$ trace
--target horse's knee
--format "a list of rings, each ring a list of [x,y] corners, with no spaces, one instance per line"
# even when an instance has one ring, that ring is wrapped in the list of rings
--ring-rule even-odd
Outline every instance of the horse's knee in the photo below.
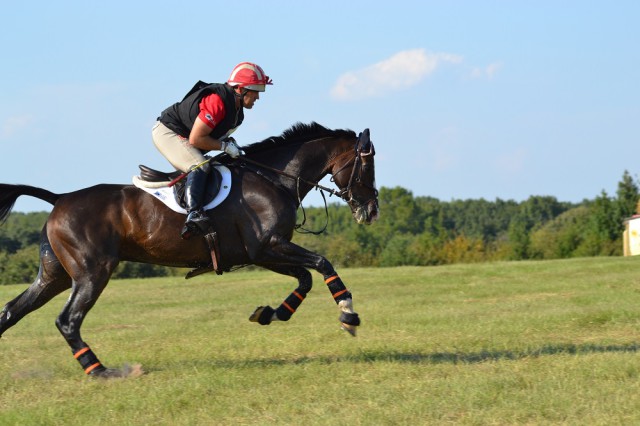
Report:
[[[326,277],[335,274],[335,271],[332,265],[325,257],[319,256],[319,258],[315,265],[315,269],[324,276]]]

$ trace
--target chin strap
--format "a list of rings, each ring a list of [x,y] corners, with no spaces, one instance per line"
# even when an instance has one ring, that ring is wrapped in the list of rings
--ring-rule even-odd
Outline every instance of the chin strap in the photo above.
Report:
[[[239,99],[240,103],[240,108],[244,108],[244,97],[248,91],[249,90],[241,87],[240,89],[240,93],[235,90],[233,91],[236,99]]]

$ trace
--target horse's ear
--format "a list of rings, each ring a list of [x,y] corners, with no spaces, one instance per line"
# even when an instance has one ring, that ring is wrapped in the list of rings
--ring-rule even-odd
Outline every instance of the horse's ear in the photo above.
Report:
[[[370,139],[370,132],[368,128],[359,134],[358,141],[356,145],[356,150],[362,153],[363,156],[375,155],[375,150],[372,142]]]
[[[370,132],[368,128],[367,127],[364,131],[359,134],[357,145],[357,150],[360,151],[367,151],[369,150],[370,140]]]

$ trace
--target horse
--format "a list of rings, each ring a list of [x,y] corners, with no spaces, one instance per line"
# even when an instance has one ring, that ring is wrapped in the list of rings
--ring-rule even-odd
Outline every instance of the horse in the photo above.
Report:
[[[84,319],[107,285],[114,270],[121,260],[176,267],[192,267],[197,274],[203,271],[229,272],[234,268],[253,265],[297,279],[297,288],[287,296],[279,307],[259,306],[249,320],[265,326],[275,321],[288,321],[312,288],[311,268],[320,273],[339,308],[342,327],[354,336],[361,319],[353,309],[352,296],[328,259],[291,242],[297,223],[297,212],[304,198],[314,187],[334,193],[347,203],[358,224],[371,224],[379,216],[378,195],[375,182],[374,149],[367,129],[358,135],[347,129],[330,130],[314,122],[308,124],[296,123],[280,135],[245,146],[243,156],[233,159],[225,154],[215,157],[216,162],[226,165],[231,173],[231,187],[227,198],[207,214],[216,235],[214,248],[210,239],[195,236],[187,240],[179,238],[185,215],[169,209],[155,197],[133,185],[101,184],[67,193],[57,194],[42,188],[26,185],[0,184],[0,224],[8,217],[18,197],[25,195],[35,197],[54,205],[40,236],[39,272],[33,283],[0,311],[0,336],[27,314],[39,308],[63,291],[71,289],[69,298],[55,322],[58,329],[87,375],[101,378],[128,377],[133,373],[125,369],[105,367],[81,336],[80,330]],[[339,190],[322,187],[318,182],[328,174]],[[176,174],[157,172],[169,179]]]

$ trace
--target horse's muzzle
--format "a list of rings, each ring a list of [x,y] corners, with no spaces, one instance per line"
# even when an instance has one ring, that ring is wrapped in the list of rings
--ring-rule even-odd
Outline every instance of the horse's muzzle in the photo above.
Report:
[[[352,212],[354,218],[358,224],[365,224],[369,225],[378,219],[379,213],[378,205],[377,200],[370,200],[369,202],[362,204],[358,204],[352,207]]]

